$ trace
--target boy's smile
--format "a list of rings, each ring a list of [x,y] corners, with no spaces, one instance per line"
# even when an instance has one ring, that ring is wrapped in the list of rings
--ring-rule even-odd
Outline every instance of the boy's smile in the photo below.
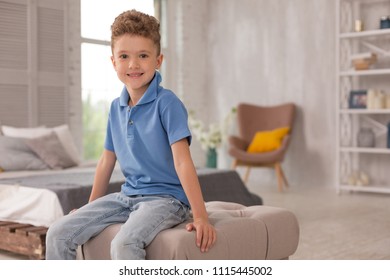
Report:
[[[155,74],[155,70],[161,66],[163,55],[158,55],[157,49],[152,40],[144,37],[125,34],[115,40],[113,50],[112,62],[119,78],[125,85],[129,93],[134,105],[138,102],[148,87]]]

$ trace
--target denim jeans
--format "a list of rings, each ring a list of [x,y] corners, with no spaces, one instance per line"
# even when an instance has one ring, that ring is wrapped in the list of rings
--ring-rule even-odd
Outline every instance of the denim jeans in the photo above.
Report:
[[[47,232],[46,241],[46,259],[58,259],[62,260],[75,259],[77,247],[85,243],[91,238],[97,235],[108,226],[115,223],[124,223],[120,230],[111,243],[111,255],[112,259],[145,259],[146,254],[145,249],[160,231],[170,228],[186,220],[189,215],[189,208],[178,200],[170,196],[127,196],[121,193],[113,193],[100,198],[86,205],[72,213],[63,217],[52,225]]]

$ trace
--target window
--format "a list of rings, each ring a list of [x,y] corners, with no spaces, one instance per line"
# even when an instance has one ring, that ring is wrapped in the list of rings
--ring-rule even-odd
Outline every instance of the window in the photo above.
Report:
[[[63,0],[47,1],[25,1],[1,0],[0,6],[0,121],[3,125],[7,125],[23,127],[43,125],[51,127],[69,122],[69,91],[67,87],[67,65],[66,60],[68,41],[65,34],[65,26],[68,22],[64,8]]]
[[[151,15],[155,15],[154,0],[106,0],[102,1],[90,0],[81,0],[81,29],[82,43],[81,47],[82,85],[83,119],[83,137],[84,159],[97,159],[102,153],[105,136],[108,112],[111,101],[115,98],[118,97],[123,86],[118,79],[111,63],[111,54],[110,41],[111,33],[110,28],[116,16],[125,10],[135,9]]]

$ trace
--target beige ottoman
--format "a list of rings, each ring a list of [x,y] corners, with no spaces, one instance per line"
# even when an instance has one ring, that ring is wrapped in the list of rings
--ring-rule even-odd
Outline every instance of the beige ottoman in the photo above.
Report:
[[[195,244],[195,232],[188,232],[185,228],[186,222],[175,227],[161,232],[146,249],[146,259],[166,259],[217,260],[242,259],[288,259],[297,249],[299,237],[299,228],[297,220],[293,213],[284,209],[266,206],[251,206],[247,207],[236,203],[214,201],[205,203],[209,216],[210,222],[215,226],[217,233],[217,243],[206,253],[201,253],[199,249]],[[108,227],[102,232],[82,246],[78,252],[78,259],[110,259],[110,245],[111,241],[120,228],[120,223]]]

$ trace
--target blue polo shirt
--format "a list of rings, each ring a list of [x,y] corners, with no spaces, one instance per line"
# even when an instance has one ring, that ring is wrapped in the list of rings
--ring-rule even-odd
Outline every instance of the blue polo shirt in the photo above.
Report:
[[[191,135],[188,125],[186,108],[177,96],[172,92],[160,86],[161,76],[157,71],[148,88],[136,106],[130,107],[128,103],[130,98],[126,87],[123,88],[121,95],[112,102],[109,114],[105,144],[105,148],[115,153],[126,180],[122,187],[122,192],[127,195],[171,195],[189,206],[188,201],[175,170],[171,145],[185,137],[191,143]]]

